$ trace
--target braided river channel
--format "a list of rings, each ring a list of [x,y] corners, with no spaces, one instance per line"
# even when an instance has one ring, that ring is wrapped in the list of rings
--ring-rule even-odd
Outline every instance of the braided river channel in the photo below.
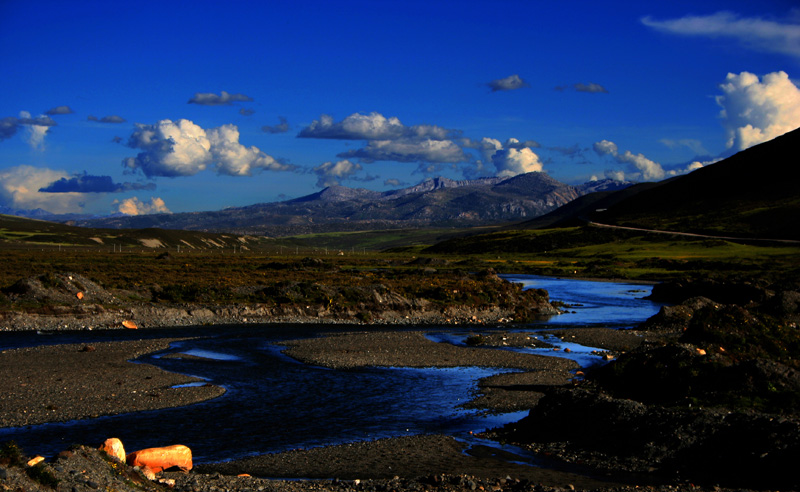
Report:
[[[357,325],[247,325],[124,330],[61,332],[46,335],[29,332],[0,333],[0,350],[24,346],[170,337],[200,337],[171,344],[170,349],[136,359],[171,371],[199,377],[228,391],[214,400],[177,408],[138,412],[69,422],[0,429],[0,442],[14,440],[24,449],[51,456],[76,443],[97,444],[112,436],[121,438],[127,449],[138,449],[172,443],[183,443],[191,448],[196,462],[215,462],[287,450],[419,434],[444,434],[468,441],[471,431],[477,432],[522,419],[528,412],[498,415],[460,408],[477,393],[477,380],[503,370],[472,367],[444,369],[368,368],[353,370],[333,370],[300,363],[282,353],[281,340],[312,337],[338,331],[357,331],[365,328]],[[504,279],[549,291],[551,299],[571,304],[570,312],[531,324],[478,328],[482,333],[492,330],[525,332],[576,327],[606,327],[613,329],[634,327],[657,312],[661,305],[643,299],[652,290],[649,285],[540,277],[508,274]],[[458,326],[424,327],[404,326],[396,329],[424,330],[435,342],[463,344],[466,337],[478,330]],[[562,343],[555,338],[555,346],[572,348],[569,354],[548,349],[516,349],[525,352],[574,358],[582,367],[603,362],[591,352],[594,348]],[[190,358],[164,358],[169,353],[196,355]]]

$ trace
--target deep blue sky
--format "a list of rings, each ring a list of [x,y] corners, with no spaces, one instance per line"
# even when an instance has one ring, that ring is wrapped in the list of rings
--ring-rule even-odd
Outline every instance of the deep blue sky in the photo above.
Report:
[[[800,126],[800,10],[790,1],[558,2],[512,1],[261,1],[72,1],[0,0],[0,207],[91,213],[212,210],[306,195],[332,183],[381,190],[402,187],[436,175],[459,179],[541,170],[571,185],[595,179],[655,180],[686,171]]]

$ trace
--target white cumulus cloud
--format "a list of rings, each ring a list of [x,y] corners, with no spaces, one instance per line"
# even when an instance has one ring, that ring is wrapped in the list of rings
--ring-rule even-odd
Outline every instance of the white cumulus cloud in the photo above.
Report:
[[[240,132],[235,125],[228,124],[207,131],[208,138],[211,145],[212,160],[215,164],[218,173],[235,176],[250,176],[254,171],[263,169],[277,171],[289,170],[291,166],[279,162],[254,146],[246,147],[239,143]]]
[[[239,143],[240,134],[237,126],[230,124],[206,130],[190,121],[183,119],[173,121],[166,119],[152,125],[136,124],[137,128],[130,137],[127,145],[143,150],[137,156],[124,159],[122,164],[132,170],[140,170],[148,177],[158,176],[173,177],[194,175],[213,165],[218,174],[238,176],[249,176],[255,170],[265,169],[278,171],[291,169],[292,166],[281,163],[254,146],[247,147]]]
[[[760,81],[757,75],[747,72],[738,74],[729,73],[721,87],[724,95],[717,96],[716,101],[722,108],[720,116],[727,133],[727,147],[743,150],[752,146],[772,139],[800,127],[800,91],[784,71],[766,74]]]
[[[498,177],[509,177],[530,172],[541,172],[543,169],[543,165],[540,160],[538,155],[533,152],[530,148],[525,147],[520,149],[513,148],[509,148],[497,151],[492,157],[492,161],[496,168]]]
[[[44,150],[44,139],[50,128],[55,125],[49,117],[45,115],[42,115],[38,118],[31,118],[31,114],[26,111],[21,111],[19,121],[26,126],[26,134],[25,138],[28,143],[33,149],[40,150]]]
[[[643,181],[653,181],[663,179],[666,174],[664,170],[660,164],[647,158],[642,153],[634,154],[630,151],[626,151],[622,154],[618,154],[616,158],[619,162],[632,164],[641,172]]]
[[[134,158],[127,158],[122,162],[130,169],[141,169],[146,176],[166,176],[170,177],[194,175],[206,169],[211,160],[211,144],[204,129],[188,120],[182,119],[175,122],[166,119],[160,121],[153,125],[136,124],[137,128],[130,137],[128,145],[133,148],[138,148],[144,150]]]
[[[406,138],[434,139],[443,140],[449,137],[453,132],[444,128],[433,125],[422,125],[406,126],[396,117],[386,117],[376,111],[368,114],[355,113],[336,123],[331,115],[322,114],[319,120],[315,120],[298,134],[299,138],[315,138],[349,140],[390,140]]]
[[[541,146],[538,142],[531,140],[521,141],[515,138],[508,138],[504,144],[498,139],[488,137],[484,137],[479,141],[468,139],[462,139],[462,145],[467,148],[476,149],[480,154],[484,161],[491,162],[495,153],[504,149],[515,149],[520,150],[526,148],[538,148]]]
[[[478,142],[474,142],[470,143],[470,147],[475,148],[478,150],[485,161],[491,162],[493,155],[498,151],[503,149],[503,144],[499,140],[488,137],[484,137]]]
[[[626,151],[622,153],[619,152],[618,147],[615,143],[607,140],[602,140],[593,145],[595,152],[601,155],[611,155],[618,162],[632,165],[639,171],[636,175],[637,178],[646,181],[651,181],[663,179],[666,175],[666,173],[660,164],[647,158],[642,154],[634,154],[630,151]],[[610,178],[620,180],[622,179]]]
[[[163,213],[172,213],[167,207],[163,199],[159,197],[151,197],[150,202],[142,201],[137,197],[132,197],[121,201],[117,200],[113,202],[116,207],[118,213],[129,215],[141,215]]]
[[[362,170],[362,166],[358,163],[354,163],[348,160],[342,160],[335,162],[329,161],[313,168],[313,172],[318,176],[317,186],[321,188],[340,184],[340,180],[349,178],[355,175],[358,171]]]
[[[625,181],[625,175],[624,171],[620,170],[607,170],[604,174],[606,178],[616,181],[621,182]],[[595,176],[591,177],[595,179]]]
[[[609,155],[616,156],[618,152],[618,148],[616,144],[610,141],[606,140],[601,140],[593,145],[595,151],[600,155]]]

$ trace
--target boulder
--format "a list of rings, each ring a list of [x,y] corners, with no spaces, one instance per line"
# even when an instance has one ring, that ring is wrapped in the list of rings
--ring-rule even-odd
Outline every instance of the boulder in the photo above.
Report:
[[[154,471],[148,467],[144,467],[140,468],[141,473],[149,480],[154,481],[156,480],[156,475]]]
[[[46,459],[42,456],[38,455],[33,458],[27,461],[26,465],[29,467],[32,467],[44,461]]]
[[[98,448],[102,451],[124,463],[126,460],[126,455],[123,444],[120,439],[116,438],[109,438]]]
[[[182,445],[173,445],[171,446],[153,448],[149,448],[133,452],[127,456],[127,464],[131,466],[148,467],[156,473],[173,467],[177,467],[184,471],[188,471],[192,469],[192,454],[189,447]]]

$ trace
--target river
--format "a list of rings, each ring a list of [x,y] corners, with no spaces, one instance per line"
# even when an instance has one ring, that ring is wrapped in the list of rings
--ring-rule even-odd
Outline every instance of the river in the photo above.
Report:
[[[0,350],[38,344],[98,342],[125,338],[206,336],[173,344],[168,350],[137,359],[171,371],[194,375],[226,388],[226,394],[216,399],[184,407],[17,428],[0,429],[0,443],[13,439],[24,448],[50,456],[76,443],[100,443],[108,437],[119,437],[129,450],[180,442],[192,448],[195,462],[215,462],[259,454],[379,438],[434,433],[460,437],[522,418],[528,412],[493,416],[459,407],[473,397],[478,379],[501,371],[471,367],[444,369],[371,368],[341,371],[301,364],[282,354],[278,341],[338,330],[352,331],[354,326],[308,325],[243,325],[128,331],[69,332],[43,336],[32,333],[0,333]],[[512,327],[517,330],[598,326],[614,328],[632,327],[656,313],[660,306],[642,298],[650,293],[650,286],[624,283],[509,275],[505,279],[522,283],[528,288],[545,288],[553,299],[569,304],[571,312],[529,325]],[[461,343],[468,333],[463,328],[425,327],[438,342]],[[572,345],[570,356],[583,365],[597,362],[589,348]],[[164,358],[167,353],[199,354],[204,359]],[[509,331],[508,325],[496,329]],[[540,353],[554,354],[551,349]]]

